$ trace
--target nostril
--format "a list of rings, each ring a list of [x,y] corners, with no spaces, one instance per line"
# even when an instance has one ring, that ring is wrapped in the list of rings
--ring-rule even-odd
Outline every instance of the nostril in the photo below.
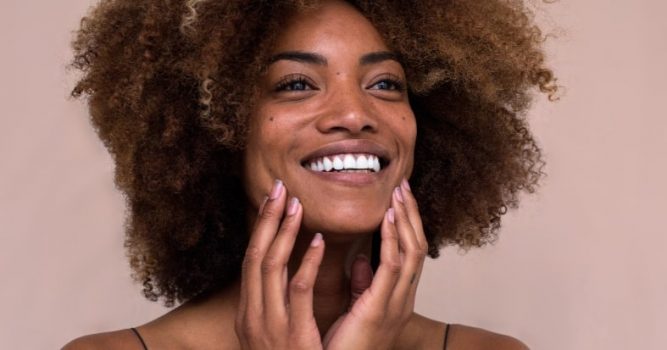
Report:
[[[365,125],[366,126],[362,127],[362,130],[360,131],[371,132],[375,129],[370,125]]]

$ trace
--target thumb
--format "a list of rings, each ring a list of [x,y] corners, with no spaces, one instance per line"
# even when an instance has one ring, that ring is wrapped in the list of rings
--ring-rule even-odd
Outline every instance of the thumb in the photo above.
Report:
[[[352,264],[351,269],[351,279],[350,284],[351,298],[349,308],[350,310],[366,289],[370,287],[373,278],[373,274],[369,260],[365,255],[358,255]]]

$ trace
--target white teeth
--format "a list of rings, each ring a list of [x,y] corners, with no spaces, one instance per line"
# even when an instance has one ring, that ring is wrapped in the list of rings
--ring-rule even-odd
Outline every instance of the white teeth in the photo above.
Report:
[[[333,170],[339,171],[352,170],[369,170],[372,172],[379,172],[381,169],[380,161],[378,157],[374,155],[340,154],[339,155],[323,157],[312,161],[306,166],[314,171],[325,172],[329,172]]]
[[[324,157],[323,159],[324,171],[330,171],[333,169],[333,165],[331,161],[328,157]]]
[[[367,159],[366,156],[362,155],[358,157],[356,163],[356,168],[359,169],[367,169],[369,168],[369,164]]]
[[[336,170],[342,170],[344,166],[344,165],[340,157],[339,156],[335,156],[333,162],[333,168]]]
[[[372,157],[373,161],[373,169],[375,172],[379,172],[380,170],[380,166],[379,159],[376,157],[374,156]]]
[[[357,167],[355,159],[352,155],[348,154],[344,157],[343,165],[345,169],[357,169]]]

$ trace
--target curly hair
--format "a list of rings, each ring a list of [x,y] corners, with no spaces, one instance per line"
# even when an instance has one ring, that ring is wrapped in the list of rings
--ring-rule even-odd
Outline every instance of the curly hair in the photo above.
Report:
[[[249,124],[247,118],[255,97],[254,84],[264,71],[271,46],[292,13],[317,6],[317,0],[243,1],[183,0],[101,0],[82,21],[72,45],[74,52],[73,67],[82,73],[71,95],[87,98],[93,126],[116,161],[115,185],[125,194],[128,209],[125,244],[135,279],[143,283],[145,296],[153,301],[163,298],[167,306],[225,286],[238,278],[248,237],[245,216],[247,202],[240,175],[234,170],[240,161]],[[510,208],[516,208],[520,191],[534,192],[542,175],[542,154],[524,120],[535,88],[552,98],[557,91],[556,79],[544,62],[543,37],[530,11],[521,0],[348,1],[367,17],[383,36],[388,46],[399,55],[409,83],[409,99],[417,119],[418,131],[412,187],[420,206],[431,258],[437,258],[443,245],[457,245],[465,250],[495,241],[502,216]]]

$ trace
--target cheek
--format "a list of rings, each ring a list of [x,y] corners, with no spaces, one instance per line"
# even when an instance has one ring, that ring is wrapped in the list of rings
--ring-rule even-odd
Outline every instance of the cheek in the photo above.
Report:
[[[244,154],[244,184],[246,193],[252,203],[258,206],[264,196],[270,192],[276,178],[283,179],[285,163],[285,157],[293,147],[294,138],[288,136],[293,134],[294,128],[284,122],[280,122],[281,118],[265,114],[265,117],[257,116],[257,122],[253,123],[246,139],[246,148]]]
[[[405,118],[403,129],[405,134],[406,143],[413,149],[416,142],[417,131],[417,127],[416,120],[415,116],[411,113],[410,115]]]
[[[271,158],[268,152],[272,149],[269,138],[270,134],[267,130],[266,124],[269,118],[261,118],[257,116],[252,116],[254,120],[261,120],[252,123],[246,139],[246,143],[243,158],[243,182],[246,194],[251,204],[256,208],[258,208],[264,196],[269,192],[273,184],[271,175],[270,164],[267,164],[266,160]]]
[[[398,136],[399,141],[405,153],[406,177],[409,177],[412,171],[414,162],[414,152],[417,134],[417,128],[416,119],[412,111],[408,111],[401,119],[401,123],[397,123],[395,130]]]

